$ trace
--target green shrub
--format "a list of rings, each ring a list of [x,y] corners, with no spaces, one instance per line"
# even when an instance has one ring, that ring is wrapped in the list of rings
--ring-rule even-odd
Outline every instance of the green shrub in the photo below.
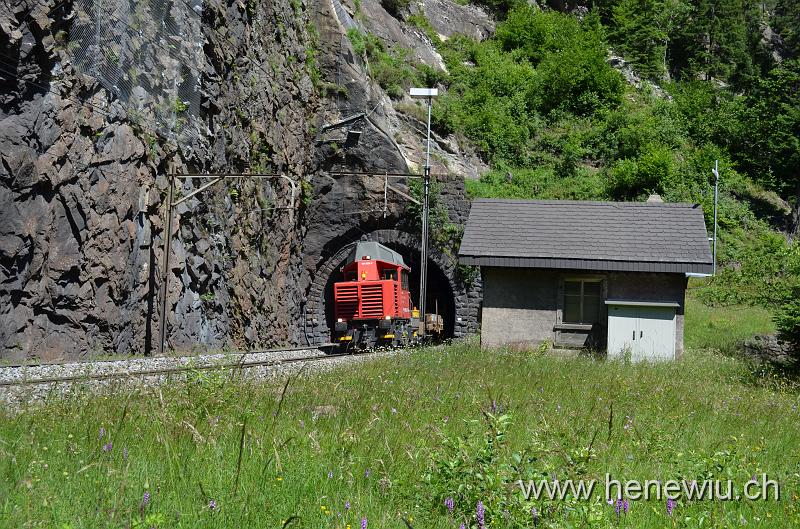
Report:
[[[557,121],[576,115],[588,115],[615,108],[621,101],[623,82],[621,76],[607,65],[602,29],[592,16],[579,23],[574,17],[554,12],[544,12],[525,5],[513,9],[506,20],[499,24],[495,38],[482,42],[476,42],[465,37],[455,37],[439,46],[450,75],[443,81],[449,90],[434,103],[434,125],[443,133],[458,131],[475,143],[480,154],[489,162],[528,166],[537,163],[531,142],[549,121]],[[575,174],[578,159],[583,153],[581,145],[573,143],[565,152],[567,160],[559,169],[560,174]]]
[[[487,173],[477,180],[468,180],[466,184],[468,194],[473,197],[533,199],[601,200],[606,199],[605,182],[599,173],[590,173],[580,170],[573,176],[565,177],[559,177],[553,168],[544,166],[534,169],[500,167]]]
[[[503,50],[528,61],[537,67],[541,91],[541,109],[546,112],[559,108],[579,114],[589,114],[607,106],[613,107],[619,104],[624,87],[622,77],[607,64],[603,29],[596,17],[590,16],[580,22],[574,17],[553,11],[543,11],[524,3],[510,12],[507,19],[497,27],[496,39]]]
[[[775,315],[775,321],[779,334],[785,339],[794,343],[797,347],[798,354],[800,354],[800,243],[795,242],[792,246],[786,250],[782,260],[785,277],[784,281],[785,285],[781,293],[783,299]]]
[[[720,231],[720,252],[719,263],[729,265],[719,269],[717,276],[708,285],[697,290],[698,298],[708,304],[718,304],[722,305],[739,304],[761,305],[771,309],[782,306],[793,300],[793,293],[800,292],[800,246],[796,243],[789,245],[781,234],[770,231],[762,225],[758,234],[753,233],[760,228],[756,225],[750,227],[750,232],[742,228],[734,229],[730,228]]]
[[[365,55],[368,61],[370,75],[387,93],[391,97],[395,99],[402,98],[410,86],[418,85],[433,86],[440,80],[443,74],[423,64],[414,64],[410,59],[410,50],[398,47],[390,49],[376,36],[370,33],[363,33],[355,28],[351,28],[347,34],[352,44],[354,52],[360,55]]]
[[[420,12],[421,13],[414,13],[407,18],[407,22],[411,25],[416,27],[424,32],[426,36],[430,39],[432,43],[436,45],[441,44],[441,38],[424,13]]]
[[[524,4],[526,0],[471,0],[474,4],[481,5],[501,19],[510,11],[516,7]],[[456,0],[456,2],[466,5],[470,0]]]
[[[616,199],[631,199],[642,198],[651,193],[663,193],[677,177],[676,173],[677,169],[672,150],[665,147],[653,145],[646,149],[639,158],[634,160],[628,159],[621,160],[614,165],[609,172],[609,194]]]
[[[779,307],[774,318],[777,328],[781,337],[792,342],[800,348],[800,288],[793,292],[792,298]]]

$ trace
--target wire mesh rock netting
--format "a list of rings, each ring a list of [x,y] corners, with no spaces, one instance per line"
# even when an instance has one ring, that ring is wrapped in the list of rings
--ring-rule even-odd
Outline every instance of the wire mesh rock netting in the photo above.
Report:
[[[77,70],[96,79],[125,104],[130,121],[181,146],[192,142],[199,136],[200,125],[197,119],[200,105],[201,78],[204,68],[202,20],[203,0],[75,0],[69,47]]]

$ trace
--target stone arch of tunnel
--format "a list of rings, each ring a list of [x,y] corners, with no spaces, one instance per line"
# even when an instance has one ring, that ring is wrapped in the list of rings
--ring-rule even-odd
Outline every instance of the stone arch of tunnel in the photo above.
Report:
[[[364,239],[378,242],[400,253],[411,269],[410,278],[410,289],[413,302],[418,307],[420,268],[420,244],[417,235],[394,229],[374,230],[362,237],[336,241],[317,269],[306,297],[304,333],[306,341],[311,345],[331,342],[331,329],[333,325],[333,284],[342,279],[340,269],[355,244]],[[432,312],[437,306],[445,322],[445,338],[458,338],[476,330],[481,296],[479,280],[470,284],[465,284],[459,279],[456,259],[431,248],[428,263],[428,282],[427,311]]]

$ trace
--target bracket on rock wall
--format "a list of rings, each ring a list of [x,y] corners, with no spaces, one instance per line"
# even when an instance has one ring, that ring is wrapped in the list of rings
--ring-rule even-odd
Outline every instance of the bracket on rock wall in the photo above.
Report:
[[[398,188],[388,183],[390,179],[423,179],[421,175],[410,173],[390,173],[386,172],[382,173],[356,172],[340,171],[342,172],[329,172],[329,176],[375,176],[384,178],[384,195],[383,216],[386,217],[388,206],[388,191],[390,190],[396,193],[417,205],[421,205],[420,201]],[[431,174],[430,177],[450,176],[448,173],[442,174]]]
[[[273,209],[285,209],[290,211],[290,224],[294,223],[294,214],[298,182],[285,175],[281,174],[253,173],[226,173],[204,174],[170,173],[169,188],[165,211],[164,261],[161,278],[163,294],[159,322],[160,338],[159,353],[163,354],[165,350],[166,338],[166,312],[168,289],[170,251],[172,235],[172,215],[174,207],[194,197],[218,183],[228,179],[283,179],[289,182],[291,187],[290,202],[289,206],[274,207]],[[173,202],[173,195],[176,179],[210,179],[210,181],[177,200]]]
[[[217,183],[226,179],[244,179],[248,178],[257,179],[267,179],[280,178],[288,181],[291,187],[290,206],[282,207],[276,207],[273,209],[288,209],[290,212],[296,209],[294,205],[296,196],[297,182],[285,175],[281,174],[175,174],[174,178],[192,179],[190,178],[207,179],[211,179],[211,181],[178,200],[170,204],[170,208],[174,207],[198,194]]]

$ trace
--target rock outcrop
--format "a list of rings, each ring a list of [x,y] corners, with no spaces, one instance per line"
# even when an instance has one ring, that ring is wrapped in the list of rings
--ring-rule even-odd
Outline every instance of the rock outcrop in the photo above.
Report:
[[[169,270],[167,348],[181,351],[263,347],[304,342],[308,337],[307,301],[330,252],[367,232],[407,229],[407,201],[399,195],[388,195],[384,212],[384,179],[357,175],[331,175],[332,170],[399,172],[422,167],[424,123],[397,110],[394,102],[370,79],[364,64],[354,53],[332,0],[256,0],[203,4],[204,59],[200,116],[201,134],[188,145],[166,141],[132,118],[126,106],[96,80],[75,70],[65,33],[69,33],[72,5],[54,0],[25,0],[0,10],[0,359],[11,361],[32,358],[49,360],[100,355],[139,355],[157,352],[165,202],[172,169],[180,173],[281,173],[296,183],[293,202],[290,182],[283,178],[225,180],[175,207]],[[355,17],[377,34],[381,21],[393,20],[385,37],[418,51],[422,61],[441,66],[424,33],[390,17],[375,0],[368,0],[371,15]],[[449,138],[434,137],[434,172],[476,176],[483,166]],[[453,256],[445,254],[441,265],[459,291],[464,333],[476,328],[480,285],[462,282]],[[442,4],[441,17],[430,17],[438,33],[447,36],[460,9],[480,22],[477,37],[494,29],[485,13],[444,0],[425,0],[421,8]],[[451,177],[441,196],[451,223],[462,223],[468,208],[461,179]],[[355,113],[365,114],[356,125],[361,137],[355,146],[343,145],[347,128],[322,129]],[[178,179],[177,197],[185,196],[209,180]]]
[[[792,344],[786,341],[780,339],[774,335],[758,335],[751,339],[744,342],[740,348],[743,355],[748,358],[759,364],[767,364],[786,369],[791,369],[796,368],[800,365],[798,352],[794,350]]]
[[[305,5],[296,11],[291,1],[272,1],[257,3],[258,17],[238,2],[204,12],[207,69],[203,85],[203,118],[209,130],[200,144],[175,148],[145,130],[137,129],[123,105],[96,82],[72,69],[68,47],[58,46],[56,35],[69,27],[68,8],[58,9],[56,2],[23,2],[0,14],[0,41],[3,51],[0,114],[0,212],[0,297],[0,357],[11,360],[34,356],[49,359],[96,354],[150,354],[155,346],[163,233],[163,207],[171,162],[182,172],[241,172],[255,157],[265,170],[283,172],[300,182],[311,170],[313,145],[309,128],[316,101],[306,62],[308,35]],[[288,188],[279,181],[245,181],[204,194],[176,208],[169,296],[170,348],[249,346],[289,341],[298,312],[291,300],[299,296],[300,211],[293,216],[268,204],[288,206]],[[182,193],[193,189],[191,182],[181,186]]]

